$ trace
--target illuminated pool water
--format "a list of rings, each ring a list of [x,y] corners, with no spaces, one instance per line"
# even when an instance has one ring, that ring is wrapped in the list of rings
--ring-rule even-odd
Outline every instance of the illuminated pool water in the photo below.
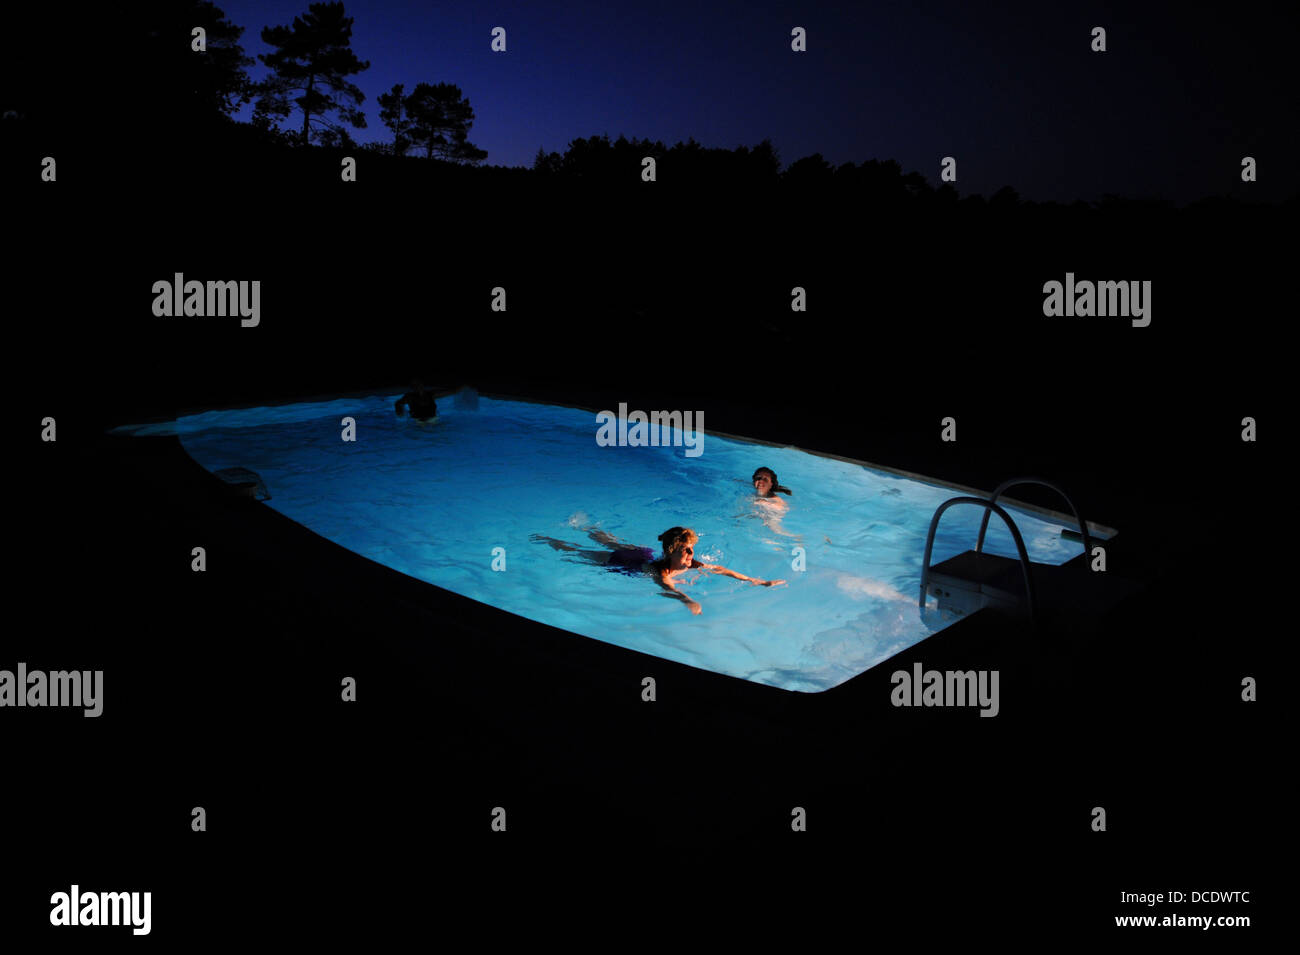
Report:
[[[705,434],[696,456],[687,445],[655,447],[599,446],[593,413],[548,405],[480,398],[474,410],[440,398],[440,420],[427,425],[393,415],[393,395],[210,413],[180,419],[174,426],[187,452],[209,471],[241,466],[259,472],[273,495],[266,505],[345,547],[421,580],[545,624],[710,671],[797,691],[823,691],[875,666],[954,620],[916,605],[925,535],[937,505],[961,492],[848,462]],[[704,607],[698,616],[664,593],[648,576],[614,572],[532,539],[537,534],[598,551],[582,528],[593,525],[628,544],[658,548],[657,535],[678,524],[698,532],[696,558],[787,585],[768,588],[699,571],[688,573],[681,588]],[[1015,510],[1031,560],[1059,564],[1082,552],[1082,544],[1061,537],[1061,526]],[[934,563],[974,546],[981,511],[958,507],[945,514],[934,548]],[[758,466],[770,467],[794,493],[783,512],[759,504],[748,478]],[[985,549],[1015,557],[1010,534],[994,519]],[[355,442],[342,440],[347,417],[355,421]]]

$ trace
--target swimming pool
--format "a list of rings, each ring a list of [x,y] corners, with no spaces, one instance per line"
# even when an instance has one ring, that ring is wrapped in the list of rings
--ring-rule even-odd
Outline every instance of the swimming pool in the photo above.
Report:
[[[917,604],[924,539],[935,508],[960,491],[856,463],[679,427],[655,431],[657,447],[597,438],[603,425],[590,411],[512,400],[439,398],[439,420],[426,424],[393,415],[394,394],[182,416],[171,426],[189,455],[210,472],[239,466],[258,472],[271,492],[266,505],[341,546],[428,583],[556,628],[713,672],[794,691],[816,692],[832,688],[897,654],[958,619]],[[615,537],[625,545],[659,548],[657,537],[673,525],[697,531],[696,557],[759,578],[787,581],[767,588],[700,571],[686,573],[679,588],[702,606],[697,616],[645,576],[597,566],[575,551],[556,549],[540,537],[601,553],[592,530]],[[1031,560],[1059,564],[1081,553],[1083,544],[1063,537],[1061,524],[1012,507]],[[934,545],[933,563],[974,547],[982,512],[973,506],[946,513]],[[758,502],[749,478],[758,466],[770,467],[794,493],[777,509]],[[992,523],[984,550],[1015,557],[1015,546],[1005,527]]]

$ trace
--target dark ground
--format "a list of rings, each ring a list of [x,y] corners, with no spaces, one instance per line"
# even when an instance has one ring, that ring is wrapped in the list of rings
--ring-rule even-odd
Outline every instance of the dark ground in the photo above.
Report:
[[[624,918],[611,943],[696,915],[736,934],[788,925],[1015,935],[1026,924],[1051,938],[1113,932],[1120,891],[1252,889],[1247,915],[1265,911],[1280,757],[1278,647],[1289,628],[1274,559],[1286,512],[1280,478],[1284,383],[1282,253],[1263,238],[1290,210],[1094,215],[1076,222],[1036,215],[891,217],[854,203],[684,196],[643,204],[568,196],[519,200],[362,192],[342,200],[310,186],[247,195],[179,176],[146,192],[82,193],[74,182],[20,204],[8,354],[16,375],[12,606],[0,667],[104,669],[105,715],[93,721],[67,711],[5,711],[7,844],[15,886],[4,899],[5,923],[42,926],[50,893],[69,886],[152,889],[156,939],[239,941],[264,928],[323,939],[354,933],[573,934],[602,916]],[[104,427],[196,409],[401,385],[414,372],[437,384],[600,408],[703,409],[710,429],[836,453],[986,489],[1020,473],[1057,479],[1091,519],[1118,529],[1107,571],[1145,582],[1145,592],[1107,617],[1036,635],[984,614],[912,648],[896,665],[1002,670],[1002,715],[892,709],[887,674],[874,671],[822,697],[798,697],[637,655],[506,616],[350,555],[264,508],[227,499],[172,439],[110,439]],[[263,323],[152,317],[150,284],[179,270],[194,278],[261,279]],[[1153,323],[1042,317],[1042,283],[1070,270],[1083,279],[1153,279]],[[809,313],[789,312],[791,286],[809,288]],[[640,702],[639,679],[657,674],[659,701]],[[55,415],[59,441],[41,444],[36,422]],[[507,314],[486,307],[492,286],[508,288]],[[1242,677],[1259,679],[1261,702],[1240,701]],[[940,418],[958,419],[958,443],[939,442]],[[339,702],[341,677],[358,679],[358,703]],[[208,548],[208,572],[188,570],[194,544]],[[489,831],[489,810],[507,808],[508,832]],[[807,808],[808,832],[790,832],[791,807]],[[208,832],[190,832],[191,807],[207,809]],[[1260,441],[1239,440],[1245,415],[1258,419]],[[1092,807],[1106,807],[1107,832],[1090,831]]]

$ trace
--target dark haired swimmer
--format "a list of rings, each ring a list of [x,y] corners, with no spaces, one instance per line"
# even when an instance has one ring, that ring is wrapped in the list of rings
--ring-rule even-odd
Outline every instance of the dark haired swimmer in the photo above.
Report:
[[[779,492],[789,496],[793,492],[788,488],[779,484],[776,474],[770,468],[760,467],[754,473],[751,479],[758,497],[775,502],[783,507],[785,503],[775,496]]]
[[[409,408],[410,416],[416,420],[427,421],[437,416],[437,406],[433,393],[426,391],[422,382],[417,379],[412,381],[412,390],[401,397],[395,404],[395,412],[398,417],[402,416],[404,408]]]
[[[630,548],[602,530],[587,528],[590,538],[610,549],[605,551],[588,551],[544,535],[531,535],[533,540],[546,542],[555,549],[576,552],[589,562],[629,572],[648,571],[665,591],[666,595],[685,602],[693,614],[701,614],[701,605],[677,589],[673,580],[686,570],[699,569],[749,582],[754,585],[770,586],[785,584],[784,580],[763,580],[747,576],[718,565],[707,564],[694,559],[694,546],[699,537],[690,528],[674,527],[660,535],[658,539],[663,543],[663,556],[656,560],[651,549],[643,547]]]
[[[777,496],[778,492],[791,495],[793,491],[779,483],[775,472],[766,467],[759,467],[754,473],[751,480],[755,490],[758,514],[768,528],[777,534],[789,537],[799,537],[784,530],[781,524],[781,517],[788,508],[788,504]]]

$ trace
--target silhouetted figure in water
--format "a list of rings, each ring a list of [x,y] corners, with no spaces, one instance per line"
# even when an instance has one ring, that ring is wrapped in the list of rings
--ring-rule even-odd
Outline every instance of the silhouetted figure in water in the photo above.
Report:
[[[764,580],[750,577],[721,566],[707,564],[694,559],[694,545],[698,540],[696,533],[689,528],[673,527],[658,537],[663,544],[663,556],[656,560],[650,547],[629,547],[610,534],[597,528],[587,527],[588,537],[607,548],[603,551],[585,550],[562,541],[542,535],[532,535],[531,540],[547,542],[553,549],[575,552],[588,562],[631,574],[649,573],[665,591],[666,595],[685,602],[693,614],[701,614],[702,606],[676,588],[673,580],[686,570],[699,569],[749,582],[754,585],[769,586],[784,584],[784,580]]]
[[[427,421],[437,416],[437,406],[433,393],[425,389],[422,382],[417,379],[412,382],[412,390],[398,399],[395,405],[395,412],[398,416],[402,416],[405,408],[409,406],[410,416],[418,420]]]

